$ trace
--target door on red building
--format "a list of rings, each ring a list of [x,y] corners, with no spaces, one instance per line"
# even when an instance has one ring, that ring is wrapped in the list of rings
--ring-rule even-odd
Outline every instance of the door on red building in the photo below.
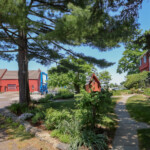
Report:
[[[8,84],[8,91],[16,91],[16,84]]]

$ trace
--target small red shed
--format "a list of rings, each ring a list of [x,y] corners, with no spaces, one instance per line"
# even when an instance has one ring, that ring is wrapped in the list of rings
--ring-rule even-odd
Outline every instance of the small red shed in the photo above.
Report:
[[[93,72],[92,76],[87,77],[85,88],[88,93],[92,92],[91,91],[91,90],[95,92],[101,92],[101,86],[100,82],[94,73]]]
[[[150,50],[146,51],[140,58],[140,67],[139,65],[140,72],[145,71],[150,71]]]

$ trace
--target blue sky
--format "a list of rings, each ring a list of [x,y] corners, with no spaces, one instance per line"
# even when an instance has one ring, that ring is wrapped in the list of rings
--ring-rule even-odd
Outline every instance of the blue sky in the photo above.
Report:
[[[108,68],[102,69],[98,69],[98,71],[102,71],[106,70],[109,71],[112,76],[112,83],[118,83],[118,84],[123,81],[124,81],[126,74],[127,73],[120,74],[116,73],[117,68],[119,59],[122,57],[122,54],[124,50],[124,46],[122,44],[121,47],[113,49],[110,51],[104,52],[100,52],[96,49],[92,49],[91,47],[87,47],[83,46],[74,48],[75,51],[77,52],[81,52],[85,54],[86,55],[95,57],[99,59],[106,59],[106,60],[111,62],[115,62],[115,65],[112,66]],[[150,28],[150,21],[149,17],[150,13],[150,2],[149,0],[145,0],[143,3],[142,8],[141,10],[140,8],[138,21],[140,24],[140,28],[144,30],[142,31],[149,30]],[[17,62],[13,61],[9,62],[1,60],[0,61],[0,69],[6,68],[9,70],[18,70],[18,66]],[[47,70],[52,66],[43,66],[33,61],[32,61],[30,62],[29,63],[29,70],[35,70],[40,68],[42,71],[47,72]]]

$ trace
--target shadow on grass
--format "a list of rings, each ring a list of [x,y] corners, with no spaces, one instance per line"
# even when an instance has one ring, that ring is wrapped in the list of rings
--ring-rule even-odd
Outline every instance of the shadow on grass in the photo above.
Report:
[[[14,139],[19,138],[20,141],[21,139],[21,141],[29,139],[35,137],[24,130],[26,129],[21,125],[19,123],[13,122],[10,118],[6,118],[0,115],[0,130],[2,136],[4,136],[0,138],[3,139]]]
[[[141,150],[150,150],[150,128],[148,129],[142,129],[138,130],[138,134],[139,144]]]
[[[145,97],[141,95],[137,95],[135,96],[134,96],[128,99],[127,103],[126,105],[129,112],[131,116],[131,117],[138,121],[148,123],[146,124],[150,124],[150,101],[147,100],[146,97]]]

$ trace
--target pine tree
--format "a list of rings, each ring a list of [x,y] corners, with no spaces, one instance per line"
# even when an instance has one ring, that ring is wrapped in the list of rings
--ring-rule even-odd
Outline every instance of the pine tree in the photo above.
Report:
[[[136,27],[134,16],[136,16],[139,6],[142,1],[120,1],[88,0],[42,0],[0,0],[0,58],[7,60],[17,59],[19,68],[19,83],[20,103],[29,103],[30,99],[29,93],[28,78],[28,61],[33,59],[42,64],[47,64],[55,62],[64,57],[64,54],[74,55],[76,57],[80,57],[90,62],[93,62],[101,67],[106,67],[113,64],[103,60],[98,60],[91,57],[87,57],[82,54],[74,53],[72,50],[64,48],[62,44],[77,45],[83,44],[98,48],[101,50],[106,50],[106,49],[118,46],[118,43],[124,41],[133,32]],[[116,13],[119,8],[123,8],[119,15]],[[114,12],[114,15],[110,14]]]

